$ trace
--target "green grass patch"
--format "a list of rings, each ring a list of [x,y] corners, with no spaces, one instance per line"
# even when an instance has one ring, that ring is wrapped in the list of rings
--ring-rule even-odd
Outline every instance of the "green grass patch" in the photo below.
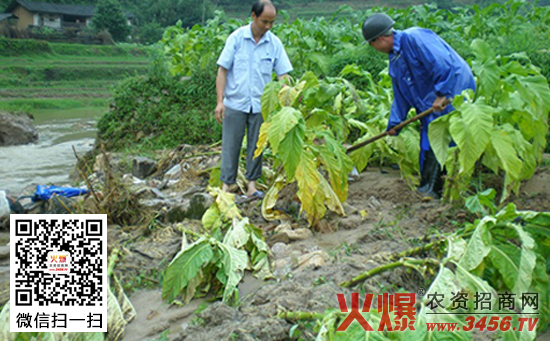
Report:
[[[108,100],[101,98],[90,98],[88,99],[16,99],[8,101],[0,101],[0,110],[15,112],[26,112],[37,109],[57,109],[61,110],[78,108],[89,107],[108,107]]]
[[[52,43],[44,41],[29,39],[14,39],[0,38],[0,56],[28,56],[48,54],[79,56],[91,56],[95,57],[100,56],[139,56],[144,57],[148,56],[152,48],[150,47],[130,44],[110,45],[89,45],[61,43]]]
[[[72,80],[83,79],[90,79],[94,80],[103,79],[120,79],[129,76],[138,74],[147,69],[147,65],[128,66],[124,65],[104,65],[98,66],[94,65],[68,66],[46,66],[35,65],[26,67],[16,66],[9,67],[3,70],[6,75],[11,75],[16,78],[21,80],[40,81],[56,81],[68,79]]]
[[[50,46],[48,42],[29,39],[24,40],[20,39],[12,39],[0,38],[0,55],[5,56],[33,55],[39,54],[50,53],[52,52]]]
[[[78,44],[56,43],[49,43],[52,52],[59,55],[82,56],[139,56],[144,57],[148,56],[151,49],[150,47],[126,44],[120,45],[86,45]]]

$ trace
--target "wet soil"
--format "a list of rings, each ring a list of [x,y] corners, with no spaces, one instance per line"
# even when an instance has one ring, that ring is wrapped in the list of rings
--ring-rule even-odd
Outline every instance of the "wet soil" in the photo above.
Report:
[[[265,341],[288,340],[292,322],[277,317],[283,311],[302,311],[321,312],[339,307],[336,294],[343,293],[348,297],[352,290],[342,289],[338,284],[368,270],[386,263],[393,254],[428,243],[437,233],[451,232],[461,223],[472,218],[464,209],[437,201],[423,201],[420,195],[408,188],[398,171],[390,169],[370,169],[363,172],[358,180],[350,183],[348,200],[345,205],[347,216],[343,217],[328,214],[311,236],[303,240],[281,243],[273,224],[265,221],[260,217],[258,203],[252,203],[244,209],[253,219],[255,224],[263,229],[273,252],[273,268],[276,279],[262,282],[247,274],[239,286],[240,300],[238,307],[230,307],[210,298],[196,299],[186,306],[169,305],[161,301],[159,286],[151,285],[152,289],[134,291],[130,297],[138,315],[127,327],[124,341],[143,340],[260,340]],[[124,240],[152,258],[136,259],[123,259],[116,267],[123,273],[137,275],[146,273],[155,274],[176,254],[180,246],[181,234],[173,230],[152,233],[171,234],[172,242],[168,245],[156,245],[150,237],[137,237],[128,232],[119,232],[119,241]],[[428,275],[422,277],[417,273],[398,268],[369,279],[353,290],[376,294],[386,292],[392,293],[401,288],[409,292],[418,292],[428,287],[432,278]],[[550,168],[541,168],[522,188],[521,196],[513,199],[520,209],[550,211]],[[322,261],[308,262],[308,255],[319,255]],[[199,222],[185,221],[191,227]],[[306,333],[304,339],[315,339]],[[539,339],[550,338],[546,334]]]

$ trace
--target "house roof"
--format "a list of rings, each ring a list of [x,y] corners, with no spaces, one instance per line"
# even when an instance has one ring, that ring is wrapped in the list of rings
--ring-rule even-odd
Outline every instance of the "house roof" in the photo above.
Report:
[[[11,12],[19,5],[25,8],[30,12],[37,13],[60,14],[66,15],[70,15],[86,17],[91,17],[94,15],[96,6],[90,5],[77,5],[59,4],[40,2],[35,2],[23,0],[14,0],[6,10],[6,12]],[[124,11],[127,18],[133,18],[134,14]]]
[[[0,22],[11,18],[15,18],[16,17],[11,14],[13,13],[0,13]]]

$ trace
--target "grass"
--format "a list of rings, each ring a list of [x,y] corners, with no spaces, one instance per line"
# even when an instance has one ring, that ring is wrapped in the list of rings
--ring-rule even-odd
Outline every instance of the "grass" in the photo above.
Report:
[[[37,109],[57,109],[62,110],[89,107],[108,107],[107,99],[96,98],[64,99],[47,99],[41,98],[39,99],[15,99],[7,101],[0,101],[0,110],[14,112],[26,112]]]
[[[103,46],[47,43],[48,51],[31,48],[40,45],[35,42],[28,42],[29,48],[25,45],[24,39],[11,42],[0,47],[11,49],[0,55],[0,110],[11,111],[29,111],[39,109],[57,109],[61,110],[88,107],[107,107],[112,87],[126,77],[138,74],[143,74],[149,67],[149,53],[152,49],[128,45],[116,46]],[[17,45],[20,49],[16,50]]]

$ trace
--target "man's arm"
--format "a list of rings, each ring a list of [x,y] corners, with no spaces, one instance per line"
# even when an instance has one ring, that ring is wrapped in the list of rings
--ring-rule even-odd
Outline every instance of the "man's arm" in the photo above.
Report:
[[[278,80],[280,81],[284,79],[284,83],[285,85],[289,84],[290,80],[289,78],[289,74],[287,73],[283,74],[278,76]]]
[[[411,106],[408,102],[405,97],[400,90],[397,79],[392,79],[392,85],[394,98],[391,106],[390,115],[388,122],[387,129],[389,135],[397,135],[399,132],[392,128],[405,120],[409,111]]]
[[[225,109],[223,101],[223,97],[225,90],[228,70],[221,66],[219,66],[218,69],[216,81],[216,85],[217,103],[215,110],[216,121],[221,124],[224,117],[224,113]]]

